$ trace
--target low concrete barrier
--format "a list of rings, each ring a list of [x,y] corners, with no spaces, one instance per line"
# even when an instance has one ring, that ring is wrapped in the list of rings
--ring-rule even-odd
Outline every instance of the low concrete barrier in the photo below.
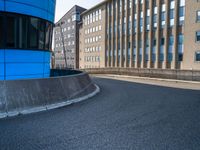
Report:
[[[5,81],[0,81],[0,118],[8,116],[14,116],[19,114],[23,114],[40,111],[48,109],[56,108],[62,106],[90,97],[97,93],[99,89],[96,85],[94,85],[87,73],[75,71],[75,75],[59,76],[60,74],[65,75],[67,72],[55,70],[50,73],[53,75],[57,74],[57,77],[54,77],[42,79],[21,80]]]
[[[196,81],[200,81],[200,70],[181,70],[163,69],[148,69],[130,68],[95,68],[93,69],[83,69],[83,71],[85,71],[90,74],[114,74],[121,75],[138,76],[142,77],[159,78],[170,79],[181,80]]]

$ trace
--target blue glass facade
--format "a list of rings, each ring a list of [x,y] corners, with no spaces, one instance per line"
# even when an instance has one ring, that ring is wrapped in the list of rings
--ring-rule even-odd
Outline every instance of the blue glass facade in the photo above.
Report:
[[[55,9],[56,0],[0,0],[0,56],[0,80],[11,80],[22,79],[41,78],[50,77],[50,64],[52,33],[54,19]]]

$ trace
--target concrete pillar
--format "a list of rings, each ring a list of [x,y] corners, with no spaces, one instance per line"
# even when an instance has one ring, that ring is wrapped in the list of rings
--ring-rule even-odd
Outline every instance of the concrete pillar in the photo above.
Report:
[[[114,57],[114,51],[115,37],[115,30],[114,29],[115,25],[114,27],[115,18],[114,17],[115,13],[115,9],[113,8],[115,8],[114,3],[113,1],[110,2],[112,9],[111,24],[112,28],[111,41],[111,52],[112,50],[111,54],[112,52],[111,61],[111,67],[114,67],[114,59],[115,55]]]
[[[171,65],[171,69],[177,69],[178,59],[178,30],[179,14],[179,1],[177,0],[175,0],[175,13],[174,24],[173,33],[174,37],[174,41],[173,56],[173,60]]]
[[[107,28],[108,30],[107,21],[108,19],[107,18],[108,14],[107,16],[108,13],[107,8],[108,3],[106,3],[105,6],[105,24],[104,22],[105,29],[104,34],[105,40],[104,44],[105,42],[104,46],[105,48],[104,52],[105,51],[104,53],[105,59],[104,63],[105,67],[108,67],[107,53],[108,48],[107,47],[107,40],[108,42],[107,33]],[[103,57],[102,60],[103,62]]]
[[[116,46],[116,58],[115,65],[117,68],[118,66],[119,68],[118,63],[120,60],[118,58],[118,54],[119,50],[118,52],[119,49],[118,44],[119,32],[118,34],[119,20],[119,0],[116,1],[117,5],[116,8],[117,6],[116,11],[116,24],[117,22],[116,27],[116,32],[117,30],[116,35],[116,44],[115,42]]]
[[[110,54],[111,48],[111,44],[110,39],[111,41],[110,32],[111,32],[110,27],[111,27],[110,20],[111,19],[110,16],[110,10],[111,12],[110,7],[110,3],[107,3],[107,7],[109,7],[108,12],[108,18],[107,19],[108,23],[107,21],[108,33],[108,41],[107,39],[108,44],[107,48],[108,52],[108,67],[112,66],[111,65],[110,62],[111,64],[111,59],[109,58],[111,58]]]
[[[137,12],[136,10],[137,14],[137,24],[136,39],[136,59],[135,68],[138,68],[140,64],[138,63],[140,63],[139,60],[139,47],[140,33],[140,21],[139,23],[140,17],[140,1],[137,2],[137,7],[136,5],[137,9]]]
[[[146,1],[144,0],[143,3],[143,25],[142,40],[143,42],[142,47],[142,63],[141,68],[145,68],[146,67],[145,62],[146,64],[145,60],[145,56],[146,52],[145,53],[146,49],[146,11],[147,13],[146,6]]]
[[[164,35],[165,39],[164,54],[164,58],[163,69],[167,69],[168,63],[168,55],[169,41],[169,21],[170,15],[169,17],[170,2],[167,1],[169,0],[165,0],[166,8],[166,21]]]
[[[126,4],[126,9],[125,7],[126,13],[126,24],[125,39],[125,62],[124,67],[128,67],[128,35],[129,37],[128,32],[129,17],[129,0],[125,0]]]
[[[121,26],[120,41],[120,48],[121,52],[120,59],[120,67],[121,67],[125,66],[123,64],[123,58],[124,60],[123,55],[123,43],[124,45],[123,40],[123,30],[124,16],[124,1],[122,0],[121,3],[122,3],[121,6],[122,8],[120,14],[121,12],[121,17],[120,15],[121,21]]]
[[[157,7],[158,11],[157,16],[157,28],[156,37],[157,41],[156,46],[157,44],[156,51],[156,61],[155,68],[159,68],[160,62],[160,58],[159,60],[160,56],[160,31],[161,27],[160,29],[161,25],[161,1],[159,0],[157,0]]]
[[[151,68],[152,66],[152,50],[153,46],[152,48],[153,38],[152,40],[153,36],[153,0],[151,0],[149,1],[150,9],[150,24],[149,39],[149,50],[150,48],[149,55],[149,60],[147,66],[147,68]]]
[[[134,67],[133,58],[133,39],[134,31],[133,33],[134,29],[134,25],[133,27],[134,23],[134,8],[135,10],[134,5],[134,1],[132,1],[132,3],[130,4],[132,4],[130,13],[131,17],[131,32],[130,41],[131,43],[130,48],[131,46],[130,51],[130,66],[131,68]]]

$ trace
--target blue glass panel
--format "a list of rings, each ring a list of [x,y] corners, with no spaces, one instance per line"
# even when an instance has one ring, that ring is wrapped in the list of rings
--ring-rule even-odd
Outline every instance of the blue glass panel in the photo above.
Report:
[[[48,13],[47,17],[47,21],[48,20],[52,22],[54,22],[54,15],[52,15]]]
[[[0,50],[0,63],[4,62],[4,50]]]
[[[28,5],[32,7],[35,7],[46,10],[47,12],[48,8],[48,4],[49,0],[42,0],[42,3],[41,0],[5,0],[8,1],[14,2],[18,3]]]
[[[55,0],[48,0],[48,11],[50,14],[54,14],[55,10]]]
[[[46,63],[50,63],[51,56],[51,52],[44,52],[45,57],[44,62]]]
[[[39,74],[37,75],[33,75],[19,76],[8,76],[7,75],[6,80],[14,80],[27,79],[32,79],[43,78],[43,74]]]
[[[4,80],[4,76],[0,76],[0,80]]]
[[[44,74],[50,74],[50,64],[49,63],[45,63],[44,66]]]
[[[42,63],[7,63],[6,66],[6,76],[23,76],[34,75],[43,74],[43,70],[44,64]]]
[[[53,17],[48,17],[48,13],[47,10],[42,9],[38,7],[34,7],[30,5],[27,5],[22,3],[18,3],[14,2],[6,1],[6,10],[4,11],[19,13],[29,15],[34,16],[45,19],[46,20],[48,20],[52,22],[55,20],[50,19],[52,20],[48,19]],[[35,4],[35,1],[34,2]]]
[[[39,63],[37,62],[43,63],[44,61],[44,52],[42,51],[38,51],[22,50],[5,50],[6,57],[4,58],[6,58],[6,62],[13,62],[17,63],[18,62],[25,63],[34,62]]]
[[[4,1],[2,0],[0,0],[0,11],[4,11]]]
[[[4,76],[4,63],[0,63],[0,76]]]
[[[49,78],[50,76],[50,74],[44,74],[44,78]]]

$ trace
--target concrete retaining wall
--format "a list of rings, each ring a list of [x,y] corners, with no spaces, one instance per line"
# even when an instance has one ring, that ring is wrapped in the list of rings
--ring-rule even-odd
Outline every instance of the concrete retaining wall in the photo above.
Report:
[[[25,113],[41,111],[42,110],[50,109],[55,107],[64,105],[63,103],[89,95],[97,90],[97,88],[86,73],[78,73],[80,74],[58,77],[54,77],[43,79],[22,80],[10,81],[0,81],[0,118],[7,116],[12,116]],[[58,75],[58,70],[57,73]]]
[[[84,71],[88,72],[90,74],[112,74],[123,75],[138,76],[142,77],[159,78],[172,79],[181,80],[196,81],[200,81],[200,71],[194,70],[180,70],[162,69],[144,69],[126,68],[100,68],[96,69],[85,69]]]

